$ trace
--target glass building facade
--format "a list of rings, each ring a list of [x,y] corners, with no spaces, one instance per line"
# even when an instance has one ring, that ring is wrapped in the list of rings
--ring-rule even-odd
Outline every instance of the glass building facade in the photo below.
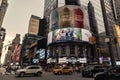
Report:
[[[115,65],[115,61],[118,60],[120,60],[120,55],[119,51],[120,53],[119,49],[120,50],[117,42],[115,41],[116,37],[115,24],[116,24],[115,20],[116,22],[116,15],[115,17],[116,14],[114,6],[114,0],[101,0],[101,4],[103,4],[102,8],[103,10],[104,20],[106,32],[106,36],[108,36],[110,40],[108,44],[109,49],[109,53],[111,58],[112,65]]]
[[[59,8],[66,5],[74,5],[74,4],[78,6],[84,6],[84,9],[85,7],[87,11],[88,9],[88,5],[89,1],[90,1],[94,9],[95,18],[96,22],[96,25],[98,29],[97,31],[98,31],[97,37],[98,35],[99,37],[99,40],[100,44],[104,44],[105,43],[103,38],[104,35],[104,38],[106,34],[105,31],[104,21],[102,12],[100,0],[76,0],[76,2],[75,3],[71,3],[71,1],[69,4],[68,0],[45,0],[44,16],[48,19],[48,23],[50,18],[50,13],[57,8]],[[70,42],[66,43],[62,43],[50,45],[48,47],[51,51],[52,55],[51,53],[51,57],[55,57],[57,56],[62,57],[66,56],[68,57],[72,56],[77,57],[90,57],[88,58],[92,61],[96,60],[93,58],[95,58],[95,54],[94,56],[92,52],[91,54],[91,45],[82,43],[81,42],[77,43],[73,43]],[[101,52],[100,49],[98,50],[99,54]],[[105,45],[99,45],[102,47]],[[99,36],[100,35],[102,35],[102,37]],[[77,5],[76,3],[77,1]],[[48,37],[50,37],[49,35]]]
[[[120,0],[116,0],[114,1],[115,5],[115,9],[117,17],[117,21],[120,26]]]

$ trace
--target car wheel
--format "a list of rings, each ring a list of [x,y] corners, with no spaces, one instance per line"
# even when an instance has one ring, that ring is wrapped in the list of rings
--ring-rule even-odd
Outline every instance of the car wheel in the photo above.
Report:
[[[95,73],[92,72],[92,73],[91,77],[95,77]]]
[[[60,75],[61,73],[59,70],[58,74]]]
[[[23,72],[22,72],[20,73],[20,77],[22,77],[26,74]]]
[[[95,80],[106,80],[102,77],[96,77]]]
[[[69,74],[71,75],[72,73],[70,70]]]
[[[37,76],[41,76],[42,73],[41,72],[37,72]]]
[[[82,72],[82,77],[86,77],[85,76]]]

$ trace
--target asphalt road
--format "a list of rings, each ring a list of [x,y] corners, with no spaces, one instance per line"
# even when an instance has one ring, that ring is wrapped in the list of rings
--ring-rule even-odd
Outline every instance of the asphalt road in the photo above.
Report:
[[[64,75],[66,74],[62,75],[54,75],[53,73],[47,72],[43,72],[43,75],[41,77],[33,76],[17,77],[16,78],[14,74],[9,74],[7,75],[3,74],[5,75],[0,74],[0,80],[95,80],[92,78],[84,78],[80,75],[82,74],[74,73],[71,75]]]

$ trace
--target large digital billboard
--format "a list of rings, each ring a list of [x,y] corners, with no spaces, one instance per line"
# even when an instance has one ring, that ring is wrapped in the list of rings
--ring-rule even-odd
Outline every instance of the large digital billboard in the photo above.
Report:
[[[87,10],[85,7],[83,7],[72,5],[73,6],[69,5],[67,5],[56,9],[51,12],[50,17],[50,26],[49,27],[50,31],[53,31],[57,29],[64,28],[72,27],[77,28],[83,28],[89,30],[90,30],[89,24],[89,20]]]
[[[61,28],[63,29],[58,29],[50,32],[48,35],[49,39],[48,40],[48,45],[51,43],[67,42],[80,42],[84,41],[89,42],[89,38],[92,36],[90,32],[89,31],[89,30],[78,28]]]
[[[38,18],[35,16],[31,16],[31,19],[30,19],[28,32],[29,34],[33,34],[37,35],[39,30],[39,20],[40,22],[39,18]]]
[[[16,47],[17,52],[16,50],[17,53],[16,56],[16,62],[19,62],[20,58],[21,46],[21,44],[18,44]]]

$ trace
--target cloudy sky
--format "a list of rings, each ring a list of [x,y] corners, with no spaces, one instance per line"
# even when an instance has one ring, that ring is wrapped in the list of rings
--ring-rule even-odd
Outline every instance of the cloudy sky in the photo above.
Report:
[[[8,4],[9,4],[5,15],[4,20],[2,25],[6,30],[7,36],[6,34],[5,44],[9,41],[11,41],[16,35],[16,33],[21,34],[21,39],[24,35],[24,34],[28,32],[28,27],[30,18],[32,14],[42,18],[43,16],[43,7],[44,3],[43,1],[45,0],[8,0]]]
[[[26,32],[27,34],[28,30],[29,22],[31,15],[35,15],[42,18],[43,16],[43,12],[44,6],[43,8],[44,2],[44,0],[8,0],[8,7],[3,21],[2,28],[3,26],[6,30],[6,37],[4,43],[4,45],[7,45],[9,41],[12,41],[18,32],[18,34],[21,34],[21,39],[22,39]],[[3,47],[2,61],[3,61],[5,54],[7,50],[6,49],[5,51]]]

